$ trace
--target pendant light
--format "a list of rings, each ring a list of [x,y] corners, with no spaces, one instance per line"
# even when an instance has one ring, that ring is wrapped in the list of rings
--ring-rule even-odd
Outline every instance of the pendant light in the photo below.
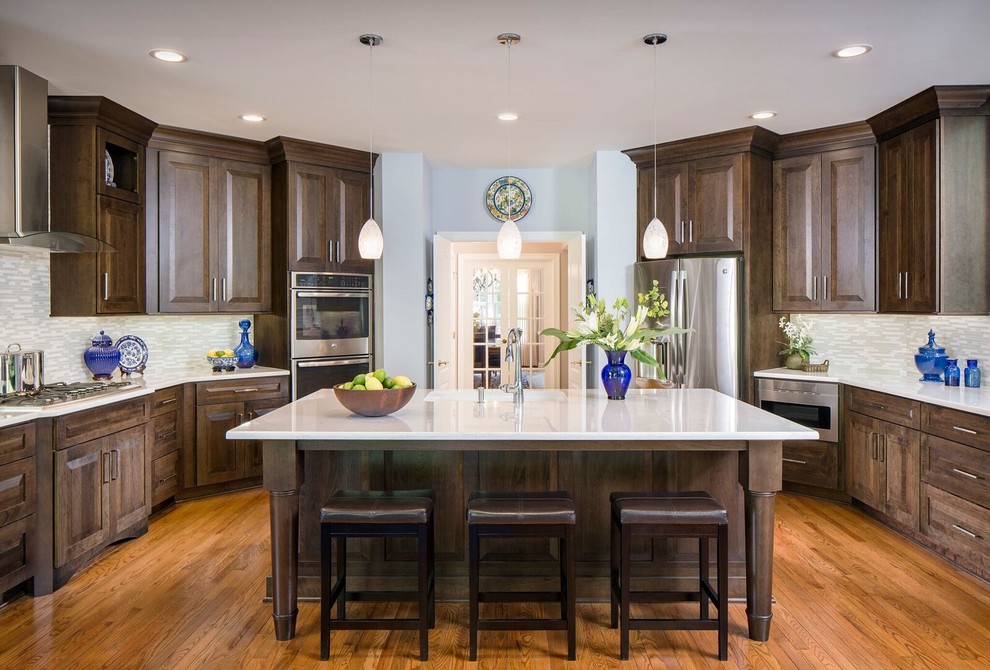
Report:
[[[658,184],[657,179],[657,68],[656,47],[667,41],[667,35],[659,33],[655,33],[644,36],[644,43],[653,46],[653,117],[654,125],[653,150],[654,158],[653,162],[654,182],[653,207],[653,216],[644,233],[642,245],[644,256],[649,259],[657,259],[664,258],[667,254],[669,243],[667,231],[657,215]]]
[[[369,47],[370,92],[369,97],[369,144],[370,216],[361,229],[358,238],[358,248],[360,257],[364,259],[380,259],[383,252],[384,241],[382,231],[374,217],[374,185],[373,162],[373,121],[374,99],[374,79],[373,48],[383,43],[383,37],[373,34],[363,34],[359,39],[361,43]]]
[[[511,197],[508,202],[509,210],[507,218],[499,230],[497,241],[497,248],[499,259],[517,259],[521,256],[522,242],[521,234],[513,218],[513,202]],[[521,38],[518,34],[510,33],[504,33],[497,36],[498,42],[506,46],[507,54],[507,99],[509,106],[507,112],[500,114],[500,118],[510,123],[517,118],[511,108],[511,45],[519,43]],[[507,174],[511,174],[511,125],[508,129],[508,170]]]

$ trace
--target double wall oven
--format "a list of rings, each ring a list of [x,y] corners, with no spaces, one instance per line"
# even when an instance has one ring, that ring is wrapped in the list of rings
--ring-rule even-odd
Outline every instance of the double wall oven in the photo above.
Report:
[[[338,273],[293,273],[290,278],[289,343],[293,399],[300,398],[317,390],[348,381],[358,374],[366,372],[371,368],[373,351],[373,296],[371,275]]]

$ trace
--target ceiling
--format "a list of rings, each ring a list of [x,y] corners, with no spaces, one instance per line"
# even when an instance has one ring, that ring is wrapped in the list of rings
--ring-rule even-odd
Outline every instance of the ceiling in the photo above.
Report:
[[[658,142],[751,125],[750,113],[770,108],[780,115],[759,124],[781,134],[864,119],[934,84],[990,84],[990,3],[986,0],[745,0],[615,0],[503,0],[497,3],[462,0],[287,0],[170,0],[162,3],[139,0],[0,0],[0,63],[21,65],[49,80],[51,94],[106,96],[162,124],[259,139],[282,135],[367,150],[371,107],[369,49],[357,40],[362,33],[380,33],[386,42],[374,50],[374,151],[422,152],[435,167],[498,167],[510,165],[521,168],[587,166],[596,150],[620,150],[653,143],[652,49],[641,41],[645,33],[667,32],[670,41],[658,48]],[[495,40],[500,32],[518,32],[523,40],[512,48],[512,106],[521,118],[510,125],[495,118],[506,106],[507,49]],[[152,60],[147,53],[154,47],[174,48],[188,54],[189,62],[174,66]],[[840,61],[829,54],[851,43],[870,43],[875,49],[864,57]],[[237,118],[246,111],[264,114],[269,121],[252,126]]]

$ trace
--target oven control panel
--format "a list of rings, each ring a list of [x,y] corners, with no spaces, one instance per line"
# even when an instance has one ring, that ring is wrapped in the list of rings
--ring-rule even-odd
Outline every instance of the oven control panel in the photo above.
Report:
[[[292,273],[291,288],[351,289],[371,291],[372,282],[372,276],[364,274],[326,273]]]

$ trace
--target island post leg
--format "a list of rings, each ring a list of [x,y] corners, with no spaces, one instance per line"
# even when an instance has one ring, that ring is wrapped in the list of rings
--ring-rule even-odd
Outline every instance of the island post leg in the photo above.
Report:
[[[739,468],[739,481],[744,490],[747,608],[750,640],[768,641],[772,616],[772,591],[775,494],[782,487],[782,447],[780,441],[750,441],[746,451],[740,453]]]
[[[277,640],[288,640],[294,638],[297,613],[298,546],[299,530],[299,493],[303,478],[303,455],[293,441],[263,441],[263,484],[270,496],[270,517],[273,605],[273,619]]]

